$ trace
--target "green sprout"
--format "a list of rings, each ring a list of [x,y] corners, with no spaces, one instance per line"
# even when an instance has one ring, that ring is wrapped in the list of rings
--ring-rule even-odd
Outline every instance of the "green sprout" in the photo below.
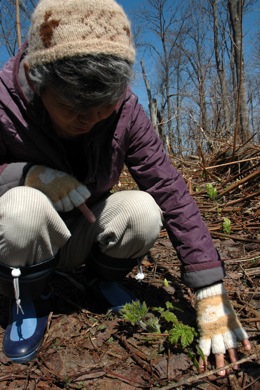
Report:
[[[226,234],[230,234],[231,232],[231,220],[228,218],[224,217],[223,224],[223,232]]]
[[[169,287],[169,283],[167,279],[165,278],[163,282],[164,287]]]
[[[211,200],[215,200],[217,197],[218,193],[217,188],[212,185],[213,184],[208,183],[206,186],[207,193],[209,197]]]

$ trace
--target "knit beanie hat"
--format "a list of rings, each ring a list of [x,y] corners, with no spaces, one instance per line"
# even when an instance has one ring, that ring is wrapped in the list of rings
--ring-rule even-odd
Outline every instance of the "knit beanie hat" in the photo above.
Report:
[[[135,51],[131,36],[131,28],[130,23],[122,7],[115,0],[40,0],[32,16],[28,39],[28,45],[27,60],[30,66],[53,62],[67,57],[80,56],[91,54],[103,54],[112,55],[127,60],[131,63],[134,63],[135,57]]]

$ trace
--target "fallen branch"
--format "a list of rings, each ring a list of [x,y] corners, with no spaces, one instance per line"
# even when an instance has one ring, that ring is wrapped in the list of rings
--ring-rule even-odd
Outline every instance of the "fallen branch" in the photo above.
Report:
[[[118,337],[115,335],[116,338],[121,341],[124,346],[130,355],[133,360],[142,368],[151,375],[153,375],[153,371],[150,364],[143,360],[143,358],[144,356],[146,360],[146,355],[142,353],[142,357],[138,356],[139,354],[140,356],[140,352],[137,348],[130,345],[124,336]]]
[[[232,201],[228,201],[225,205],[225,207],[233,205],[241,202],[242,200],[243,202],[252,198],[255,198],[260,195],[260,191],[257,192],[253,193],[246,196],[244,196],[239,199],[237,199]]]
[[[244,237],[228,234],[217,232],[214,231],[210,229],[210,226],[209,229],[212,235],[219,237],[221,237],[228,238],[234,240],[242,241],[250,243],[260,244],[260,241],[258,240],[251,239]]]
[[[243,184],[255,177],[260,175],[260,169],[258,169],[242,179],[230,185],[229,187],[218,194],[218,197],[222,197],[224,194],[228,193],[238,187],[242,184]]]
[[[230,162],[217,165],[206,167],[203,168],[206,169],[208,169],[206,170],[217,168],[226,166],[234,164],[237,164],[253,160],[259,160],[260,158],[260,157],[255,157],[251,158],[235,161]]]
[[[254,323],[259,322],[260,322],[260,317],[255,317],[257,318],[250,318],[240,319],[241,322],[248,322],[246,323],[251,322],[256,322]]]
[[[234,264],[244,262],[258,262],[259,259],[260,261],[260,254],[256,254],[255,256],[251,257],[240,258],[232,259],[226,259],[222,258],[222,259],[225,263]]]
[[[223,370],[227,370],[234,367],[235,366],[246,362],[251,360],[260,358],[260,353],[258,352],[257,352],[245,358],[243,358],[233,363],[231,363],[223,367],[206,372],[202,374],[196,375],[196,376],[185,379],[183,379],[179,381],[160,388],[162,390],[168,390],[176,388],[185,385],[189,385],[193,383],[195,383],[202,379],[218,373],[218,372]]]

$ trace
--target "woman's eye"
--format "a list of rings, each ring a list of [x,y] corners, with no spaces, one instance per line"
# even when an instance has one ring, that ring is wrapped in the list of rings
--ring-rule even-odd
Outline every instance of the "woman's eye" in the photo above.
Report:
[[[60,106],[61,108],[66,111],[72,112],[73,110],[73,108],[69,106],[61,105]]]

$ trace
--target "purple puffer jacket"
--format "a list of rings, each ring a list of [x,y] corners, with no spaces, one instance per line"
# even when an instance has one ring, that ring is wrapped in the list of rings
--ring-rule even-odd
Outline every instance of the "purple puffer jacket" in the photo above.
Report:
[[[86,204],[90,205],[107,194],[117,182],[125,164],[140,189],[151,194],[162,210],[164,215],[166,228],[173,246],[176,250],[181,263],[182,280],[189,287],[198,288],[220,281],[224,276],[223,263],[220,259],[194,200],[190,196],[185,183],[180,173],[174,169],[165,153],[163,147],[136,96],[129,89],[120,108],[109,118],[99,123],[89,134],[81,136],[79,140],[61,140],[54,131],[40,100],[35,98],[31,102],[26,95],[26,84],[20,64],[23,53],[22,48],[17,56],[9,61],[0,73],[0,196],[11,187],[19,185],[22,176],[23,168],[27,163],[42,164],[74,175],[89,188],[92,195]]]

